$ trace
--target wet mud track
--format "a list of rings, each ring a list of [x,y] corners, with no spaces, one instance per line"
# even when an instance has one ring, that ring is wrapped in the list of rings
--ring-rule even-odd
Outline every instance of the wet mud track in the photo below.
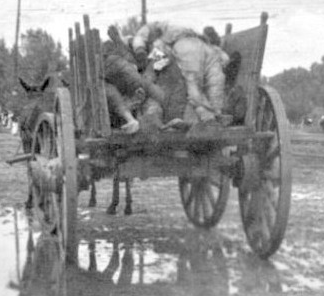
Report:
[[[186,219],[180,200],[176,178],[150,179],[146,181],[135,181],[133,190],[134,198],[133,206],[134,214],[128,218],[123,215],[124,202],[123,197],[116,216],[108,217],[105,212],[112,189],[110,180],[103,180],[98,185],[98,206],[93,209],[87,208],[89,195],[86,191],[80,195],[78,212],[79,220],[78,266],[64,266],[61,259],[62,253],[55,238],[40,233],[40,228],[37,222],[33,220],[32,213],[27,214],[22,205],[26,198],[26,185],[25,168],[22,164],[10,167],[3,163],[4,159],[14,153],[18,140],[7,134],[0,134],[1,146],[0,150],[1,162],[0,235],[1,245],[0,260],[2,267],[0,273],[0,295],[178,295],[206,296],[211,295],[323,295],[324,287],[324,268],[323,191],[324,166],[310,166],[302,160],[294,160],[294,178],[290,218],[284,241],[278,252],[267,261],[262,261],[252,254],[247,244],[241,224],[236,191],[232,190],[225,214],[218,226],[210,232],[195,230]]]

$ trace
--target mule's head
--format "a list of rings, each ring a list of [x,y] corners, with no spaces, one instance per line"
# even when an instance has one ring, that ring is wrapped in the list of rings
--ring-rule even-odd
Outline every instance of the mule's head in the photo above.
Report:
[[[52,112],[53,107],[54,103],[54,91],[55,87],[64,85],[58,77],[54,76],[50,76],[45,79],[43,83],[39,85],[31,85],[29,84],[21,78],[18,79],[22,87],[25,91],[25,99],[20,101],[20,105],[18,117],[19,126],[21,131],[28,133],[32,133],[36,124],[39,115],[43,112]]]

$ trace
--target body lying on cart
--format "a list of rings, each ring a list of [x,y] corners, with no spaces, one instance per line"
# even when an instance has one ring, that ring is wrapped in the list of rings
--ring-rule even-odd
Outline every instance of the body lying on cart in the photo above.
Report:
[[[287,223],[290,203],[291,185],[290,142],[286,117],[281,98],[275,90],[267,86],[260,86],[260,75],[267,34],[267,15],[263,12],[259,26],[248,30],[232,33],[229,25],[222,40],[223,50],[229,54],[237,52],[241,55],[241,65],[233,87],[241,87],[247,100],[247,107],[244,124],[223,127],[213,123],[195,125],[187,132],[160,132],[154,139],[140,131],[132,136],[111,129],[108,108],[105,94],[104,81],[99,78],[102,57],[100,49],[99,30],[91,29],[88,16],[84,16],[84,35],[80,31],[80,24],[75,24],[75,34],[69,29],[70,43],[70,68],[72,73],[70,89],[58,88],[55,92],[55,102],[54,113],[44,113],[40,117],[35,131],[32,152],[32,158],[29,164],[36,208],[48,229],[57,229],[68,257],[71,261],[76,255],[76,241],[78,193],[88,188],[90,177],[104,178],[112,177],[117,170],[121,178],[141,178],[174,176],[179,178],[179,189],[182,203],[187,216],[195,226],[206,229],[215,226],[220,219],[225,208],[231,181],[234,187],[238,187],[241,216],[248,242],[253,250],[262,258],[266,258],[274,253],[281,244]]]

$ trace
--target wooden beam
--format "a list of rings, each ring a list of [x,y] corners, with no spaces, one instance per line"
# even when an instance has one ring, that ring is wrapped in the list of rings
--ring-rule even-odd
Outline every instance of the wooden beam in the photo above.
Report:
[[[110,117],[109,113],[104,80],[100,76],[103,69],[102,51],[99,30],[93,28],[92,33],[92,38],[94,43],[95,53],[95,76],[97,95],[97,99],[99,107],[98,112],[100,124],[100,132],[103,137],[111,136],[111,126]]]
[[[32,154],[30,153],[26,153],[28,154],[24,154],[16,156],[13,158],[6,160],[6,163],[10,165],[14,164],[19,162],[28,161],[32,159]]]
[[[97,90],[95,86],[96,82],[96,72],[95,65],[94,46],[91,33],[90,24],[90,20],[88,15],[84,15],[83,18],[84,22],[85,34],[84,42],[85,48],[85,54],[86,74],[87,88],[86,92],[87,94],[87,98],[91,104],[90,108],[91,116],[91,126],[90,133],[94,133],[96,131],[100,130],[100,125],[98,115],[99,106],[98,106],[96,98],[97,96]]]
[[[144,180],[150,177],[183,176],[193,177],[204,176],[208,176],[208,157],[196,157],[192,156],[184,158],[180,158],[167,156],[162,156],[134,156],[129,158],[118,166],[119,172],[121,178],[129,178],[138,177]]]
[[[86,69],[85,62],[84,43],[84,39],[81,33],[80,27],[80,23],[76,22],[75,25],[75,65],[77,89],[78,101],[77,107],[75,111],[76,113],[76,119],[78,126],[81,130],[86,131],[90,126],[88,125],[89,121],[88,116],[89,118],[86,108],[87,103],[85,94],[86,86]]]
[[[90,148],[107,150],[117,148],[117,147],[132,150],[144,149],[148,150],[169,149],[188,149],[197,147],[208,148],[208,146],[218,146],[220,147],[230,145],[236,145],[253,138],[256,135],[250,129],[244,126],[220,128],[221,127],[212,126],[204,130],[199,128],[190,133],[176,132],[161,132],[154,136],[154,139],[150,138],[147,134],[139,132],[133,135],[127,135],[117,131],[114,131],[110,137],[98,139],[94,138],[90,138],[86,139],[86,145]]]

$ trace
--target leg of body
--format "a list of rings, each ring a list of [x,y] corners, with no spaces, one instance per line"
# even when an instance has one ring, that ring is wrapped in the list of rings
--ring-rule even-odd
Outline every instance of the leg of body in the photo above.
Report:
[[[116,213],[116,207],[118,206],[119,202],[119,174],[117,170],[113,179],[113,189],[112,200],[108,208],[107,209],[107,214],[111,215],[115,215]]]
[[[125,181],[126,197],[126,206],[124,212],[125,215],[131,215],[132,213],[132,208],[131,204],[132,204],[131,185],[131,180],[128,178],[127,177]]]
[[[96,189],[95,182],[93,178],[91,178],[90,184],[91,188],[90,193],[90,198],[89,202],[88,207],[95,207],[97,203],[96,196]]]
[[[185,117],[189,120],[194,123],[198,121],[207,121],[215,118],[214,110],[205,93],[205,86],[204,86],[206,62],[206,44],[197,38],[185,38],[177,41],[173,48],[173,52],[178,65],[186,82],[188,103],[185,113]],[[191,114],[186,116],[187,113]]]

